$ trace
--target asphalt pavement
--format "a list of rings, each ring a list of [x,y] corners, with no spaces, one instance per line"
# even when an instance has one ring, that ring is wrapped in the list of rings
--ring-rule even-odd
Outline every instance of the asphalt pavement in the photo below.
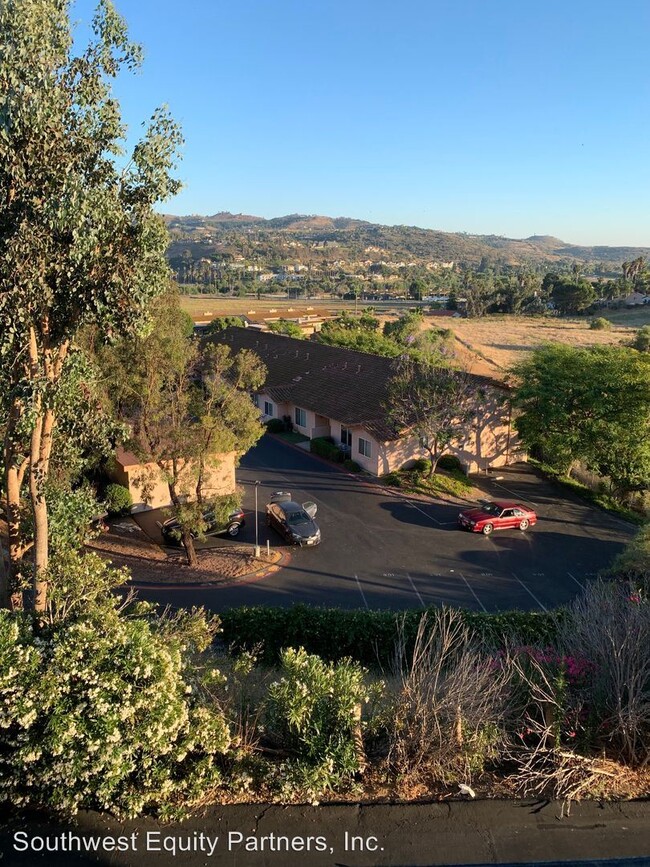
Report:
[[[243,487],[247,523],[235,543],[255,542],[254,481],[258,480],[258,532],[260,544],[282,549],[292,555],[286,567],[262,579],[214,588],[142,589],[141,596],[174,605],[204,605],[214,611],[241,605],[291,605],[297,603],[348,608],[403,609],[442,603],[491,612],[514,609],[544,611],[571,600],[620,551],[635,532],[633,525],[562,492],[525,465],[506,469],[501,480],[488,476],[480,479],[486,499],[509,499],[531,505],[540,517],[537,524],[524,533],[518,530],[499,531],[488,537],[457,529],[458,505],[424,502],[383,489],[375,483],[343,472],[303,451],[266,435],[242,460],[237,476]],[[265,503],[276,490],[289,490],[297,501],[316,501],[323,542],[316,548],[292,548],[265,526]],[[234,541],[218,536],[209,545],[233,545]]]
[[[535,865],[552,863],[605,865],[599,859],[627,859],[608,862],[607,867],[639,867],[650,864],[650,810],[647,803],[573,803],[569,817],[558,803],[526,801],[437,802],[439,803],[310,806],[242,805],[213,806],[181,823],[162,825],[148,818],[119,822],[106,815],[82,811],[71,821],[13,813],[0,818],[0,863],[9,867],[88,867],[99,864],[120,867],[199,867],[215,864],[231,867],[356,867],[483,864]]]

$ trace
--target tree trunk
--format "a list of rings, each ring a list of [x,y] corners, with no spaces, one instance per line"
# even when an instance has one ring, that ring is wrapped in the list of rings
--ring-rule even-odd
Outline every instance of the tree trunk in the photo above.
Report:
[[[187,560],[189,566],[195,568],[198,564],[198,560],[193,539],[190,532],[185,527],[181,526],[181,540],[186,553]],[[175,482],[171,481],[168,484],[171,499],[175,507],[179,508],[181,504],[176,488]]]
[[[32,606],[34,611],[44,612],[47,604],[47,582],[45,578],[48,566],[49,555],[48,546],[48,516],[44,490],[44,485],[47,476],[45,464],[42,457],[43,432],[45,425],[45,417],[39,413],[36,419],[32,436],[30,450],[30,462],[29,487],[34,523],[34,566]]]

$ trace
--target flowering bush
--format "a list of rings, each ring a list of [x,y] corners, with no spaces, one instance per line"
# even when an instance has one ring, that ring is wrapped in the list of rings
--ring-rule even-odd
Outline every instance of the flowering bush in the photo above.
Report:
[[[23,612],[0,611],[0,800],[11,800],[14,804],[44,806],[74,812],[80,807],[93,807],[132,817],[146,809],[164,811],[182,803],[187,805],[220,780],[218,760],[231,744],[228,728],[221,713],[203,704],[194,696],[186,650],[195,650],[201,630],[207,638],[214,628],[200,613],[174,620],[121,612],[117,601],[101,606],[101,623],[93,607],[65,609],[66,615],[40,628]],[[88,568],[112,572],[92,558]],[[184,634],[197,639],[189,646]]]
[[[360,741],[361,705],[368,700],[368,691],[364,683],[365,669],[348,659],[335,664],[325,662],[316,656],[310,655],[302,648],[297,650],[289,648],[282,653],[280,671],[282,678],[269,686],[267,728],[269,735],[295,756],[299,760],[290,774],[290,765],[285,766],[284,774],[296,780],[311,780],[315,789],[323,789],[342,784],[361,768],[363,760]]]

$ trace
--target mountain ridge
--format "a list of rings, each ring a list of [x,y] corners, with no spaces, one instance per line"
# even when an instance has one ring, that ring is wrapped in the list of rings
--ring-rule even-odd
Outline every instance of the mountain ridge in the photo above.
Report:
[[[388,258],[408,259],[421,264],[428,262],[453,262],[470,266],[480,264],[517,266],[534,265],[564,265],[576,262],[587,264],[604,263],[610,271],[621,265],[623,261],[650,255],[650,247],[571,244],[554,236],[537,234],[524,238],[511,238],[501,235],[454,232],[403,225],[386,225],[348,217],[296,213],[270,218],[223,211],[210,215],[163,215],[171,236],[170,256],[177,256],[189,249],[193,258],[225,252],[230,248],[258,246],[277,258],[283,247],[292,246],[294,258],[300,259],[297,249],[339,248],[338,258],[353,261],[372,259],[378,261]]]

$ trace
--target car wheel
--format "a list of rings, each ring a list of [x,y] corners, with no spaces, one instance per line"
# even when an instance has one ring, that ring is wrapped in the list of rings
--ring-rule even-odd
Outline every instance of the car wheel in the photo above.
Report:
[[[488,522],[482,529],[482,533],[487,536],[488,535],[492,534],[494,528],[492,524]]]
[[[519,528],[522,532],[523,531],[527,530],[529,526],[529,520],[527,519],[523,519],[519,524]]]
[[[236,537],[239,533],[241,525],[239,522],[233,522],[227,527],[227,532],[230,537]]]

